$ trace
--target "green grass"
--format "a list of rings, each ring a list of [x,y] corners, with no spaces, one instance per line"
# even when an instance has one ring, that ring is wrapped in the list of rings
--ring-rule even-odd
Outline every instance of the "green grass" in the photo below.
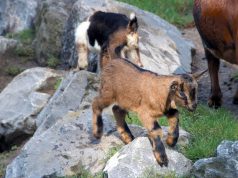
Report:
[[[217,110],[211,109],[203,105],[199,105],[195,112],[190,112],[185,109],[180,109],[180,126],[185,130],[191,134],[191,138],[190,143],[187,147],[180,149],[186,157],[194,161],[202,158],[214,156],[215,151],[217,147],[221,142],[223,140],[233,140],[233,141],[238,139],[238,122],[230,112],[223,108]],[[127,123],[141,125],[137,118],[136,114],[130,114],[131,119],[126,118],[129,122]],[[168,125],[167,120],[164,116],[163,118],[159,119],[159,123],[162,125]]]
[[[107,161],[115,154],[121,149],[123,145],[117,145],[117,146],[110,148],[107,154],[106,155],[105,161]]]
[[[136,6],[144,10],[149,11],[157,15],[171,23],[179,27],[185,27],[192,23],[193,21],[192,12],[193,0],[118,0]]]

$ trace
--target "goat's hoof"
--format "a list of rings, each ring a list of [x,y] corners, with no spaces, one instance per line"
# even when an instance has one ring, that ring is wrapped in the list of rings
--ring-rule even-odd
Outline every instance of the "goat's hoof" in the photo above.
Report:
[[[133,141],[134,140],[134,136],[130,134],[126,133],[128,134],[123,133],[125,134],[121,134],[121,138],[124,144],[127,144]]]
[[[211,96],[208,101],[208,106],[213,108],[218,109],[220,106],[221,108],[222,102],[222,98],[218,96]]]
[[[103,134],[104,133],[100,130],[96,130],[98,131],[93,131],[93,136],[97,139],[101,139],[101,138]]]
[[[158,164],[159,164],[162,168],[163,166],[168,167],[168,159],[166,154],[164,153],[165,154],[161,154],[158,152],[154,152],[155,157]]]
[[[233,104],[238,105],[238,98],[236,97],[234,97],[233,100]]]
[[[174,147],[176,145],[178,138],[179,137],[175,137],[168,135],[166,141],[167,145],[171,146],[169,147]]]

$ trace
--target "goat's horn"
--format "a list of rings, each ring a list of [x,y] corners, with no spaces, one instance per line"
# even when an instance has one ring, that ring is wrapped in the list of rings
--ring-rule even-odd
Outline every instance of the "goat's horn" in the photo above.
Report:
[[[200,79],[202,75],[208,71],[208,69],[205,70],[201,72],[197,72],[193,74],[192,74],[195,79],[198,80]]]

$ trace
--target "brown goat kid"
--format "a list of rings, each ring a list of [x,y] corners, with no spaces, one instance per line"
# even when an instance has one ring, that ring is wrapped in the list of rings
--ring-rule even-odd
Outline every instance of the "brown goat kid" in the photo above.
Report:
[[[170,126],[168,132],[168,136],[166,141],[169,146],[175,146],[179,136],[179,129],[178,122],[179,124],[178,111],[176,107],[176,103],[179,103],[191,111],[195,111],[197,104],[197,83],[196,78],[199,76],[188,75],[188,74],[169,76],[161,76],[149,71],[141,69],[127,60],[120,59],[110,60],[101,73],[101,84],[99,96],[95,97],[92,104],[93,114],[93,134],[97,139],[101,138],[103,131],[103,123],[101,114],[102,114],[103,109],[114,103],[117,103],[113,107],[113,112],[116,120],[117,128],[122,140],[126,144],[131,142],[134,138],[125,121],[125,117],[128,111],[133,111],[137,113],[143,125],[148,131],[148,136],[151,142],[156,160],[162,166],[168,166],[168,161],[164,146],[161,140],[162,138],[162,130],[156,119],[166,114]]]
[[[208,66],[209,71],[211,80],[211,94],[208,101],[208,106],[217,108],[221,106],[222,102],[222,94],[219,83],[219,78],[218,74],[220,62],[220,58],[221,58],[233,64],[238,65],[238,0],[194,0],[194,4],[193,13],[195,23],[202,40],[204,46],[206,58],[207,58]],[[238,88],[233,99],[233,103],[238,105]]]

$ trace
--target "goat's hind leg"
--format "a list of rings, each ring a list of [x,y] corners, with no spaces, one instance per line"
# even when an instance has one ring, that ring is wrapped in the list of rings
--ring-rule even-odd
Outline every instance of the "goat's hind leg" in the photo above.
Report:
[[[78,70],[86,69],[88,66],[88,49],[86,44],[81,43],[76,45],[78,54],[78,58],[77,69]]]
[[[169,123],[168,134],[166,141],[166,142],[169,146],[174,147],[176,144],[178,140],[179,136],[179,114],[177,109],[170,109],[166,115]]]
[[[93,116],[93,121],[92,119],[93,125],[93,133],[94,137],[97,137],[95,138],[100,139],[103,133],[103,126],[102,113],[103,109],[107,107],[111,104],[110,99],[104,98],[100,96],[96,97],[95,97],[92,104]]]
[[[130,143],[134,138],[134,137],[131,132],[126,122],[125,123],[125,119],[127,112],[127,111],[121,108],[117,105],[114,105],[112,109],[115,119],[116,119],[117,129],[123,142],[126,144]]]

